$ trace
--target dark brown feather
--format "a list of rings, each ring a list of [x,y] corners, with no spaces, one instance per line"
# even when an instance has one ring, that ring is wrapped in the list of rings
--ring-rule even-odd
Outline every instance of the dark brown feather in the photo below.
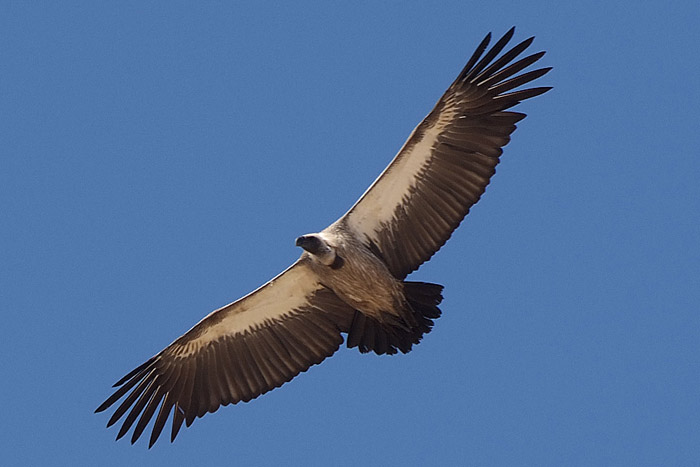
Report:
[[[551,68],[543,68],[517,74],[544,56],[543,51],[517,59],[531,45],[533,38],[526,39],[507,51],[506,47],[515,32],[512,28],[487,51],[490,35],[484,39],[459,75],[426,118],[417,128],[388,168],[342,220],[360,229],[366,245],[385,261],[395,278],[403,279],[427,260],[445,243],[475,203],[479,200],[494,173],[504,146],[508,143],[518,121],[524,118],[525,114],[505,111],[520,102],[546,92],[549,87],[538,87],[521,90],[516,89],[544,76]],[[390,218],[374,219],[370,216],[376,205],[384,203],[384,190],[391,191],[391,182],[383,183],[383,177],[400,177],[413,178],[406,192],[397,204],[393,199],[387,206],[396,205]],[[407,157],[424,157],[425,161],[415,173],[397,173],[390,169]],[[425,138],[433,138],[429,155],[412,153]],[[440,133],[432,135],[436,127]]]
[[[126,396],[110,419],[109,424],[113,424],[127,414],[117,435],[120,439],[134,426],[131,441],[135,442],[142,434],[150,420],[156,416],[149,442],[149,448],[157,440],[171,412],[173,416],[171,440],[175,438],[183,422],[188,426],[198,417],[216,410],[222,405],[250,400],[290,380],[296,375],[333,354],[343,341],[341,333],[347,331],[354,311],[325,289],[319,289],[316,296],[309,297],[308,305],[290,312],[282,319],[270,320],[255,329],[210,342],[190,355],[181,351],[189,341],[181,337],[171,346],[120,380],[121,386],[97,409],[101,412]],[[327,314],[323,307],[330,308]],[[193,336],[199,335],[199,329]]]

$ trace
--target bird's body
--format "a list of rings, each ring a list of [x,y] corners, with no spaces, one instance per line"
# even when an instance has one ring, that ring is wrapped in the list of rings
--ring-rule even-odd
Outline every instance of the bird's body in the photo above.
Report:
[[[356,236],[341,225],[335,223],[320,234],[335,252],[336,267],[330,267],[315,259],[313,254],[306,252],[302,255],[302,260],[308,258],[311,269],[317,274],[322,284],[330,289],[343,301],[358,311],[379,321],[395,321],[401,318],[401,311],[405,306],[402,282],[394,277],[383,262],[367,248],[358,241]]]
[[[188,427],[196,418],[230,403],[245,402],[279,386],[333,354],[343,342],[342,334],[347,334],[347,347],[380,354],[408,353],[430,330],[441,313],[442,285],[407,281],[405,277],[426,261],[444,244],[483,193],[517,124],[526,115],[506,110],[549,89],[540,87],[512,91],[548,73],[548,68],[519,73],[545,55],[542,51],[514,61],[532,43],[532,37],[501,54],[513,34],[513,28],[486,52],[490,34],[482,41],[456,80],[452,83],[430,114],[417,126],[392,162],[346,214],[321,232],[300,236],[295,243],[305,250],[293,265],[260,288],[224,307],[212,312],[181,337],[117,382],[115,391],[96,411],[103,411],[124,397],[108,422],[108,427],[125,417],[117,437],[121,438],[133,426],[132,444],[140,437],[149,422],[155,416],[149,446],[157,440],[172,413],[171,442],[185,422]]]

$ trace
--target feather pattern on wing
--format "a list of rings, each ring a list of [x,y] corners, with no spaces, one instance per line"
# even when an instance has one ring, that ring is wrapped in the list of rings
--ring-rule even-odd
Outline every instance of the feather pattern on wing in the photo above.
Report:
[[[150,420],[155,416],[149,447],[157,440],[169,416],[173,413],[171,440],[175,438],[183,422],[188,426],[198,417],[217,410],[221,406],[242,401],[246,402],[279,386],[333,354],[343,342],[341,333],[349,330],[354,311],[331,291],[320,284],[303,258],[265,285],[243,298],[210,314],[169,346],[117,382],[115,392],[95,411],[102,412],[124,397],[108,422],[108,427],[125,417],[117,437],[121,439],[133,426],[132,443],[140,437]]]
[[[490,33],[480,44],[462,71],[427,117],[417,126],[395,158],[346,215],[337,221],[344,223],[370,248],[384,260],[395,277],[402,279],[430,258],[448,239],[483,193],[495,171],[504,146],[508,143],[516,125],[526,115],[506,110],[524,100],[546,92],[549,87],[538,87],[521,90],[512,90],[545,75],[551,68],[544,68],[517,74],[543,57],[544,51],[515,60],[534,40],[530,37],[497,58],[515,33],[512,28],[484,54],[490,40]]]

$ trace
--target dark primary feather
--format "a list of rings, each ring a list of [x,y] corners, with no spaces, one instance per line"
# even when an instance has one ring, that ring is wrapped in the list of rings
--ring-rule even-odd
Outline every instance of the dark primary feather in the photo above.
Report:
[[[479,200],[494,173],[504,146],[510,141],[510,135],[516,128],[516,123],[524,118],[525,114],[506,110],[525,100],[546,92],[550,87],[538,87],[512,91],[546,74],[551,68],[543,68],[516,75],[542,57],[543,51],[517,59],[532,43],[533,37],[525,40],[498,56],[506,47],[515,32],[513,27],[487,52],[490,34],[481,42],[467,64],[430,113],[415,130],[402,149],[385,171],[341,221],[360,227],[355,230],[365,237],[365,243],[384,260],[395,277],[402,279],[430,258],[448,239],[475,203]],[[389,194],[397,179],[409,179],[414,180],[388,218],[372,219],[374,206],[389,204]],[[403,159],[425,157],[425,162],[418,172],[409,172]],[[417,146],[424,141],[431,142],[429,154],[417,154]]]

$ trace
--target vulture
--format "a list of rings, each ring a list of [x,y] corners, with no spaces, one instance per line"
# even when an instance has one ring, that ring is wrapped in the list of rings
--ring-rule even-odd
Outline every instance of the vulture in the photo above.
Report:
[[[522,72],[541,58],[544,52],[521,56],[534,40],[533,36],[505,50],[514,33],[513,27],[489,49],[490,33],[481,41],[468,62],[425,119],[416,127],[393,160],[347,213],[322,231],[299,236],[295,244],[303,249],[300,258],[282,273],[244,297],[210,313],[181,337],[115,383],[113,394],[95,410],[100,413],[120,401],[108,422],[108,428],[124,417],[116,439],[122,438],[133,426],[132,444],[140,437],[152,419],[149,448],[156,442],[171,414],[171,443],[184,423],[189,427],[195,419],[230,403],[246,402],[278,387],[336,352],[346,336],[347,347],[378,354],[408,353],[429,331],[441,313],[442,285],[404,280],[439,250],[485,191],[505,146],[524,114],[508,110],[522,101],[545,93],[550,87],[519,88],[546,74],[551,67]]]

